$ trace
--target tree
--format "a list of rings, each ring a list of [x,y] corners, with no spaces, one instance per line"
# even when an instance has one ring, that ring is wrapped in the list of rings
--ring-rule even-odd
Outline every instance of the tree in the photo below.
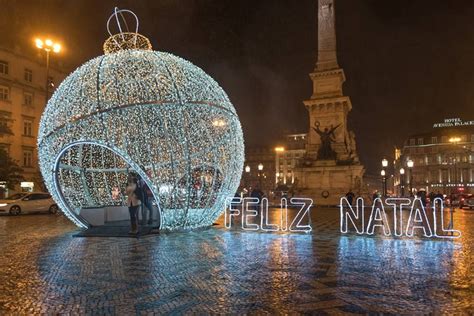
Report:
[[[13,160],[5,149],[0,148],[0,181],[5,181],[8,188],[10,189],[14,189],[14,186],[20,183],[24,179],[22,175],[23,169],[17,165],[17,161]]]

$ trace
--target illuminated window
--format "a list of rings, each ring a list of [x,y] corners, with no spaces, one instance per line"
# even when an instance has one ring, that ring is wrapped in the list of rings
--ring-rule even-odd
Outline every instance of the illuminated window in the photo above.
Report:
[[[415,144],[415,139],[410,139],[410,146],[414,146]]]
[[[31,106],[33,103],[33,94],[28,92],[25,92],[23,96],[23,104],[26,105]]]
[[[438,138],[436,136],[432,136],[434,137],[431,137],[431,143],[434,144],[438,143]]]
[[[9,66],[8,62],[0,60],[0,74],[8,75],[9,71]]]
[[[423,145],[423,138],[418,138],[417,142],[419,146],[420,145]]]
[[[32,163],[33,151],[31,150],[24,150],[23,153],[23,166],[26,167],[32,167]]]
[[[24,75],[24,80],[31,83],[32,81],[32,70],[30,69],[25,68]]]
[[[10,91],[9,87],[4,86],[0,86],[0,100],[7,101],[9,100],[10,96]]]

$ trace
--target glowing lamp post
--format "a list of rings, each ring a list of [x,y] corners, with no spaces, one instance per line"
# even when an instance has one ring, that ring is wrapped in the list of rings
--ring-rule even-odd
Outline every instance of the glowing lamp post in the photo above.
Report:
[[[410,173],[409,177],[409,181],[410,187],[409,185],[410,192],[410,196],[412,195],[413,191],[413,183],[412,185],[413,179],[413,172],[414,162],[412,160],[408,160],[407,162],[407,166],[409,169]]]
[[[400,168],[400,180],[401,194],[402,198],[404,195],[404,178],[405,170],[404,168]]]
[[[384,158],[382,161],[382,166],[383,168],[381,172],[383,184],[382,192],[383,196],[386,196],[387,194],[386,175],[386,171],[385,170],[388,166],[388,160]]]
[[[453,164],[454,170],[454,183],[457,190],[458,183],[457,170],[457,162],[456,151],[455,149],[454,151],[454,160]],[[451,137],[449,140],[450,143],[454,144],[456,150],[456,148],[456,147],[461,140],[461,138],[459,137]]]
[[[259,185],[259,189],[262,190],[262,176],[263,164],[261,163],[259,163],[257,168],[258,168]]]
[[[382,190],[383,196],[386,196],[386,174],[385,170],[381,170],[382,182]]]
[[[245,174],[246,172],[245,181],[246,179],[245,184],[246,191],[248,189],[249,183],[248,184],[249,180],[250,174],[251,169],[249,165],[245,166]]]
[[[50,56],[50,52],[57,53],[61,52],[61,45],[58,43],[53,42],[51,39],[47,39],[43,40],[38,38],[35,41],[36,47],[46,52],[46,72],[45,99],[45,103],[49,102],[48,101],[49,91],[49,70]]]

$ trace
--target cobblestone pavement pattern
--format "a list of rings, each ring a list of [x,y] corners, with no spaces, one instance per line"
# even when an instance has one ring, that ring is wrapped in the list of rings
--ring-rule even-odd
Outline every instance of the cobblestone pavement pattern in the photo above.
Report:
[[[474,235],[471,231],[474,227],[474,212],[460,211],[455,213],[456,226],[463,231],[463,238],[457,241],[340,235],[338,210],[318,209],[313,214],[314,231],[310,234],[278,234],[227,230],[220,226],[197,232],[165,234],[140,238],[72,238],[77,229],[62,216],[36,215],[12,217],[0,216],[0,314],[132,314],[141,315],[172,312],[176,314],[241,313],[277,314],[302,312],[320,314],[335,314],[377,312],[402,314],[429,313],[469,314],[474,312]]]

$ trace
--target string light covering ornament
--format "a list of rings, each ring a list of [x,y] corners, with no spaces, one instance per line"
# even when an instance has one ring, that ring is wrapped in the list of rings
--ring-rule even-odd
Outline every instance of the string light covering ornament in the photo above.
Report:
[[[124,188],[128,173],[133,171],[139,174],[152,190],[161,215],[160,228],[169,230],[210,226],[224,210],[226,198],[234,195],[239,185],[244,159],[243,135],[237,113],[223,89],[201,69],[185,60],[168,53],[153,51],[149,40],[138,33],[138,20],[131,10],[116,10],[106,23],[110,36],[104,44],[105,55],[92,59],[70,74],[57,89],[49,101],[41,119],[38,140],[40,167],[46,184],[54,199],[67,216],[80,227],[91,226],[80,214],[87,208],[97,208],[113,205],[125,205]],[[136,18],[136,32],[122,32],[120,17],[125,23],[124,12]],[[111,34],[109,26],[113,16],[117,22],[119,34]]]

